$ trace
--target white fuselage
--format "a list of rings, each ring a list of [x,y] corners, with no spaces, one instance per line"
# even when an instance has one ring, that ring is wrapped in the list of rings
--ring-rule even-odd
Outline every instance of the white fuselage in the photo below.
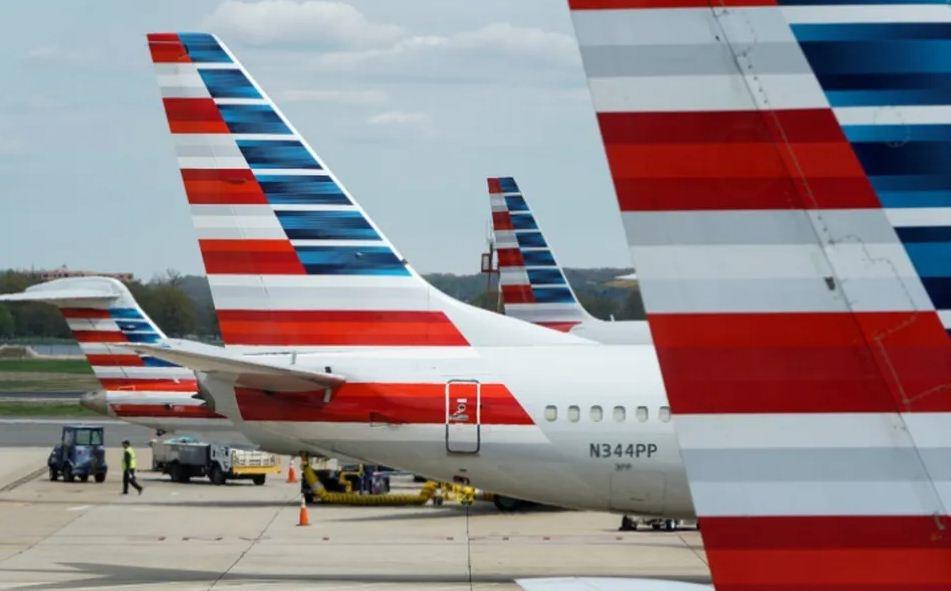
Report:
[[[654,515],[691,516],[693,510],[659,368],[652,346],[579,345],[405,349],[298,353],[296,364],[347,376],[347,382],[327,403],[317,395],[312,402],[289,401],[282,416],[269,416],[269,407],[279,396],[261,393],[254,408],[239,403],[232,384],[206,375],[202,381],[215,399],[216,410],[230,418],[247,436],[269,450],[300,444],[307,447],[285,451],[328,450],[444,480],[463,478],[480,487],[504,495],[564,506]],[[347,387],[375,392],[371,398],[356,398],[347,394]],[[499,420],[495,406],[518,409]],[[460,424],[453,419],[461,407],[471,418]],[[421,389],[420,384],[431,386],[426,394],[407,398],[409,392]],[[270,359],[288,364],[290,355],[278,355]],[[438,414],[429,412],[438,403]]]

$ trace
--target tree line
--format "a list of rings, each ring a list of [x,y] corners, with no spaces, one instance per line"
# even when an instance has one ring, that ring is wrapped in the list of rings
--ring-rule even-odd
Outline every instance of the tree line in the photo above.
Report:
[[[125,283],[144,311],[171,337],[188,337],[212,342],[220,340],[217,323],[207,279],[202,276],[186,276],[171,271],[145,282],[137,280]],[[566,269],[568,279],[582,305],[597,318],[623,320],[645,318],[639,290],[635,287],[618,285],[611,280],[631,270],[606,268],[602,269]],[[68,326],[57,309],[45,303],[0,304],[0,339],[28,339],[71,338]],[[459,275],[440,273],[425,276],[434,286],[455,298],[489,310],[500,310],[496,280],[481,274]],[[0,293],[18,292],[43,281],[37,275],[23,271],[7,270],[0,273]]]

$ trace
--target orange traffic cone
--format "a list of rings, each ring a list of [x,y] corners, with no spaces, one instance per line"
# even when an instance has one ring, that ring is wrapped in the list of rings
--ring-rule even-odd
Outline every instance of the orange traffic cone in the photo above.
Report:
[[[310,526],[308,509],[304,498],[302,495],[299,516],[299,521],[298,526]]]
[[[293,461],[289,462],[289,466],[286,483],[294,483],[298,482],[297,476],[294,467]]]

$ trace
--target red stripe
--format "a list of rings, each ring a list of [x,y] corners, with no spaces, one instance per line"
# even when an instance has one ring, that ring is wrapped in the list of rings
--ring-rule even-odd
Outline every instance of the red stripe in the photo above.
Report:
[[[503,248],[497,250],[498,263],[500,267],[525,267],[524,259],[519,248]]]
[[[237,388],[235,393],[243,420],[312,422],[427,424],[444,424],[446,420],[446,385],[442,383],[433,384],[371,383],[345,383],[335,391],[329,403],[323,403],[324,391],[289,394],[265,394],[260,390]],[[532,425],[533,421],[509,390],[503,384],[482,384],[481,389],[481,423],[488,425]],[[470,396],[474,405],[474,392],[454,391],[453,397]],[[474,408],[469,421],[474,422]]]
[[[604,142],[612,144],[675,143],[745,143],[786,141],[795,143],[806,142],[843,142],[847,141],[831,109],[796,109],[792,110],[755,111],[648,112],[599,113],[597,117]]]
[[[777,6],[776,0],[651,0],[569,0],[569,6],[571,10],[629,9],[672,8],[697,8],[738,7]]]
[[[110,367],[140,367],[145,365],[140,356],[133,354],[129,355],[113,354],[87,354],[86,358],[91,366]]]
[[[499,212],[492,212],[493,226],[494,230],[498,231],[501,230],[513,230],[513,228],[510,214],[506,211]]]
[[[489,194],[495,194],[502,193],[500,182],[499,178],[487,178],[488,189]]]
[[[831,111],[827,109],[729,112],[621,113],[599,114],[599,121],[621,209],[625,211],[755,209],[878,208],[879,201],[860,164]]]
[[[194,419],[224,419],[225,417],[212,411],[206,405],[176,405],[125,403],[111,404],[110,407],[118,417],[134,418],[171,418]]]
[[[709,178],[701,179],[665,178],[614,179],[620,210],[627,211],[723,210],[768,209],[869,208],[878,207],[877,198],[866,178],[823,178],[813,177],[808,180],[808,190],[804,183],[787,178]]]
[[[466,346],[468,342],[444,313],[432,311],[295,311],[218,310],[218,318],[222,337],[227,344],[288,346],[299,345],[385,346]]]
[[[223,119],[213,99],[195,98],[162,98],[168,120],[171,133],[229,133],[229,129]]]
[[[951,354],[948,337],[935,313],[883,313],[650,314],[651,327],[673,411],[692,414],[747,413],[864,412],[928,412],[951,411],[951,398],[944,390]],[[886,382],[882,376],[896,376]]]
[[[187,63],[191,61],[186,49],[176,33],[153,33],[147,35],[150,53],[154,63],[179,63],[183,62]]]
[[[581,323],[577,321],[572,321],[570,322],[537,322],[537,324],[544,327],[562,332],[570,332],[572,328]]]
[[[516,304],[526,303],[534,303],[535,299],[530,285],[502,285],[503,302],[508,303]]]
[[[183,169],[181,172],[189,204],[267,204],[268,200],[253,174],[249,169]]]
[[[104,389],[110,391],[150,391],[173,392],[197,392],[197,384],[195,380],[182,380],[176,381],[164,379],[108,378],[100,378],[99,380]]]
[[[63,316],[68,319],[108,319],[112,317],[108,309],[80,308],[61,308],[60,310]]]
[[[207,274],[305,275],[306,271],[301,263],[293,246],[288,240],[260,240],[256,239],[236,240],[200,239],[199,244]]]
[[[81,343],[123,343],[128,341],[123,333],[118,331],[106,331],[84,330],[72,330],[75,340]]]

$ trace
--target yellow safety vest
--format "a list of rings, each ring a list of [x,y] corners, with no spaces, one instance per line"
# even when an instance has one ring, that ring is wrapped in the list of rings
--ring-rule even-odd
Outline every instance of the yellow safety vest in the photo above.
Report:
[[[124,450],[123,462],[125,469],[135,470],[137,466],[135,449],[130,446],[130,447]],[[128,454],[127,456],[124,454]]]

